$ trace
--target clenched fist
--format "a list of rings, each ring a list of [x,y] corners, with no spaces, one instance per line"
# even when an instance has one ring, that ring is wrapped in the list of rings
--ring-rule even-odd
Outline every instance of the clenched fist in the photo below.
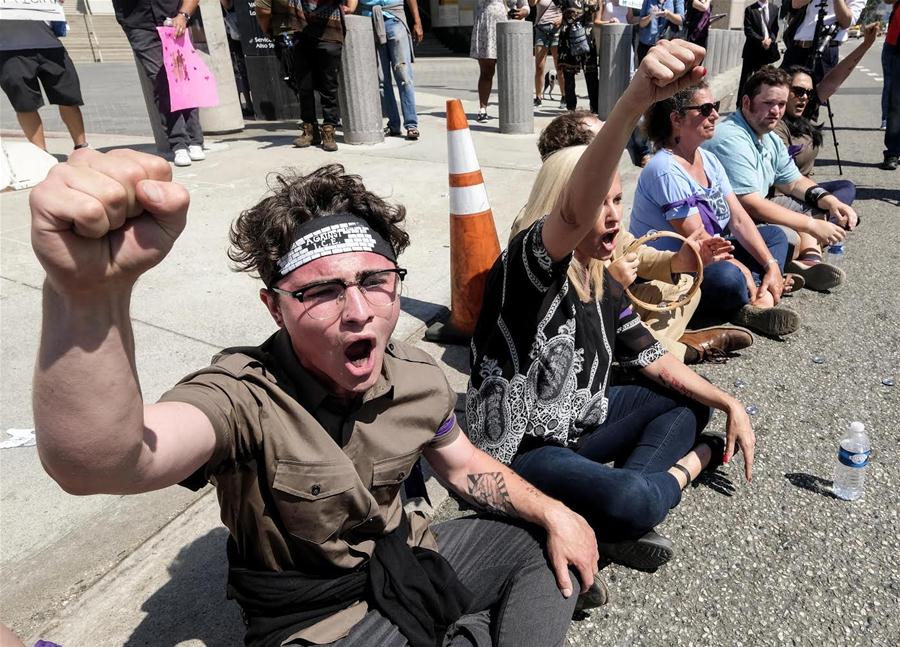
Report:
[[[169,164],[159,157],[128,150],[117,150],[104,154],[88,149],[79,149],[71,155],[68,162],[54,167],[46,179],[33,190],[29,200],[32,213],[32,246],[53,287],[60,293],[74,294],[120,287],[130,287],[141,274],[161,261],[185,226],[189,197],[185,188],[172,182]]]

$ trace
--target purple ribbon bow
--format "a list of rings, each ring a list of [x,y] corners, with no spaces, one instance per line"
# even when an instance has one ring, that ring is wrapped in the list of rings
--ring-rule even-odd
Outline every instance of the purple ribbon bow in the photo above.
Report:
[[[713,236],[721,234],[723,230],[716,217],[713,208],[705,197],[696,195],[692,195],[687,198],[664,205],[662,208],[664,212],[683,206],[695,207],[698,209],[702,224],[707,233]]]

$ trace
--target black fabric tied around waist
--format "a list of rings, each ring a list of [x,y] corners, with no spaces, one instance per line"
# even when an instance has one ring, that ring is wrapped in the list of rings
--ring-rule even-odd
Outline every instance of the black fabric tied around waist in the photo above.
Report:
[[[235,599],[242,609],[247,627],[244,644],[248,647],[279,647],[289,636],[365,599],[370,607],[376,609],[396,625],[412,647],[440,647],[449,626],[468,611],[474,596],[459,580],[450,564],[437,552],[421,547],[410,547],[407,542],[409,523],[404,512],[399,526],[392,532],[377,539],[371,560],[361,568],[346,575],[327,579],[309,577],[296,572],[272,572],[230,567],[227,590],[229,599]]]

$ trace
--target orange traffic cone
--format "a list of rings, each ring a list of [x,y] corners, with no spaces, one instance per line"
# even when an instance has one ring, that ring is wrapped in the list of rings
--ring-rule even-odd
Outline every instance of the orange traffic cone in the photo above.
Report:
[[[466,117],[460,99],[447,100],[447,123],[450,215],[451,291],[451,309],[449,321],[433,323],[424,334],[427,340],[442,343],[468,344],[480,314],[487,275],[500,253],[500,247],[486,190]]]

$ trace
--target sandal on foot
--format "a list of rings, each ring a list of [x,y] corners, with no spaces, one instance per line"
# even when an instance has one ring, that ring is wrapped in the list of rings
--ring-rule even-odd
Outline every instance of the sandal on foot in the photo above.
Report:
[[[414,141],[419,139],[420,134],[418,129],[414,127],[406,129],[406,139],[409,140]]]
[[[710,448],[711,456],[709,463],[702,471],[713,471],[722,464],[726,445],[725,439],[718,435],[707,433],[703,433],[698,437],[697,444],[705,444]]]
[[[599,573],[594,575],[593,584],[578,596],[575,609],[577,611],[583,611],[606,605],[609,600],[609,592],[605,583],[601,578]]]
[[[784,275],[785,281],[785,285],[783,291],[784,295],[795,293],[805,287],[806,281],[802,275],[794,273],[787,273]],[[789,286],[787,282],[788,277],[793,281]]]
[[[805,288],[817,291],[822,291],[829,290],[838,286],[842,283],[845,277],[845,273],[842,269],[824,262],[821,262],[810,265],[806,265],[797,261],[791,261],[787,268],[791,273],[795,273],[800,275],[805,279]]]
[[[647,572],[653,572],[670,560],[674,555],[674,546],[671,540],[651,530],[641,537],[636,539],[610,543],[598,542],[598,548],[602,559],[607,559],[615,563],[637,570]]]
[[[385,137],[402,137],[404,134],[400,131],[395,131],[390,129],[390,127],[385,127],[383,133]]]

